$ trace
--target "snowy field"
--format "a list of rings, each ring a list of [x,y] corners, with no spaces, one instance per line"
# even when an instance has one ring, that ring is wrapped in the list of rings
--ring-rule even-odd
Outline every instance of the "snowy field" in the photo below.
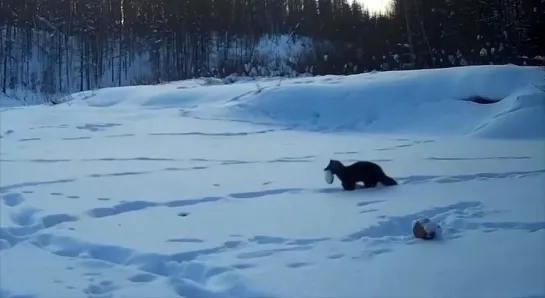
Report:
[[[227,84],[210,80],[177,81],[166,85],[114,88],[74,94],[71,101],[59,106],[4,107],[0,114],[0,211],[0,298],[11,297],[477,297],[545,297],[545,101],[545,93],[534,86],[545,80],[545,75],[535,69],[512,66],[484,66],[452,69],[371,73],[360,75],[250,81]],[[337,179],[331,186],[324,182],[323,169],[332,158],[348,164],[356,160],[373,160],[400,183],[396,186],[343,191]],[[433,242],[412,237],[412,222],[425,215],[442,225],[442,236]],[[500,101],[492,104],[478,104],[468,100],[475,95]]]

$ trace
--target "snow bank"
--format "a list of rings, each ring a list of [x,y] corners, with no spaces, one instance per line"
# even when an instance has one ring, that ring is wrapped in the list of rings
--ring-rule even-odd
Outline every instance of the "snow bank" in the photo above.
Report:
[[[471,134],[485,122],[487,129],[480,131],[479,136],[510,137],[513,131],[526,131],[525,136],[545,136],[543,126],[545,114],[541,113],[545,105],[545,94],[530,84],[542,78],[540,73],[532,69],[510,66],[504,67],[477,67],[364,74],[347,77],[330,77],[315,81],[307,81],[298,85],[293,84],[267,90],[245,100],[229,111],[228,115],[237,118],[257,118],[296,127],[309,127],[320,130],[356,130],[368,132],[399,133],[444,133]],[[499,104],[482,105],[465,100],[474,96],[479,96],[501,100]],[[505,117],[516,118],[502,125],[498,121],[505,122]],[[535,125],[528,127],[526,121],[533,121]],[[511,132],[506,132],[506,124]],[[523,107],[524,113],[519,112]]]
[[[146,106],[156,108],[181,108],[185,116],[233,120],[280,125],[299,129],[325,131],[344,130],[374,133],[459,134],[483,137],[506,138],[518,137],[531,138],[545,138],[545,93],[534,86],[545,80],[545,74],[536,68],[507,65],[503,66],[477,66],[440,69],[380,72],[346,76],[326,76],[309,78],[241,80],[231,84],[194,80],[155,86],[113,88],[96,91],[95,96],[85,101],[77,101],[73,103],[94,106]],[[483,105],[468,100],[476,96],[498,100],[498,103]]]
[[[497,104],[495,108],[497,110],[492,117],[484,120],[471,134],[475,136],[483,137],[506,138],[545,138],[545,93],[541,90],[534,86],[528,86],[514,93]]]

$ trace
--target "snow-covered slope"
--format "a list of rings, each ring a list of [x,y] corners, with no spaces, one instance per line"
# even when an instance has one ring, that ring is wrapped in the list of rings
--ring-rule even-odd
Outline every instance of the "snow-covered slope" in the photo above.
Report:
[[[545,133],[545,94],[535,86],[545,80],[545,73],[538,69],[507,65],[503,66],[481,66],[426,70],[381,72],[347,76],[331,76],[280,80],[272,79],[252,81],[242,80],[235,84],[225,85],[218,81],[187,81],[158,86],[116,88],[100,90],[92,94],[84,93],[75,96],[86,96],[87,100],[77,102],[85,105],[103,107],[107,106],[169,108],[174,107],[180,108],[185,116],[244,121],[288,126],[294,128],[318,130],[354,130],[366,132],[426,134],[453,134],[476,135],[480,137],[542,137]],[[500,101],[496,104],[482,105],[467,100],[477,97]]]
[[[74,94],[69,102],[55,106],[10,107],[0,111],[0,297],[332,297],[545,297],[545,200],[545,94],[534,86],[544,79],[541,73],[529,67],[479,67],[367,74],[347,77],[323,77],[286,80],[270,79],[225,84],[208,80],[176,82],[159,86],[115,88]],[[322,170],[331,158],[347,164],[356,160],[375,160],[400,185],[343,192],[338,180],[331,185],[324,183]],[[440,240],[426,242],[412,238],[412,221],[424,216],[438,222],[444,231]],[[498,103],[482,105],[466,100],[475,96],[497,99]]]

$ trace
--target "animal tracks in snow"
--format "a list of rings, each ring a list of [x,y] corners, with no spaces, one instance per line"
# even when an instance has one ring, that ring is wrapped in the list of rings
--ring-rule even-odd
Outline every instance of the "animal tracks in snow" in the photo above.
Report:
[[[444,184],[445,183],[452,183],[467,182],[477,180],[511,179],[514,178],[524,178],[539,175],[545,174],[545,169],[537,169],[539,170],[525,171],[499,172],[486,172],[470,174],[458,175],[415,175],[404,177],[394,177],[400,184],[410,184],[427,183],[431,182]]]
[[[517,179],[541,175],[545,175],[545,169],[536,169],[538,170],[524,171],[500,172],[486,172],[470,174],[456,175],[414,175],[402,177],[398,177],[392,176],[402,185],[429,183],[437,183],[441,184],[466,182],[471,181],[478,181],[502,179]],[[288,192],[292,193],[296,192],[300,193],[304,192],[325,193],[330,193],[342,190],[337,187],[333,188],[311,189],[294,188],[286,189],[275,189],[252,192],[244,193],[233,193],[228,196],[235,198],[255,198],[269,195],[269,193],[281,193]],[[13,190],[43,185],[60,184],[64,184],[77,181],[77,179],[58,179],[56,180],[27,182],[0,186],[0,193],[6,193]],[[130,172],[119,172],[99,174],[92,174],[78,179],[83,179],[126,176],[135,176],[155,173],[159,171],[134,171]],[[161,170],[163,171],[179,171],[202,170],[207,169],[207,166],[196,166],[198,167],[176,168],[168,167]],[[3,199],[4,201],[10,199]]]
[[[359,189],[353,192],[344,192],[338,182],[332,185],[314,184],[284,183],[272,176],[260,177],[248,168],[322,168],[323,160],[336,156],[344,161],[354,161],[376,151],[368,160],[395,166],[400,161],[392,157],[390,153],[434,141],[395,140],[377,149],[351,146],[325,154],[320,148],[311,152],[254,154],[255,149],[249,150],[248,156],[224,154],[210,158],[210,153],[197,151],[186,156],[183,148],[166,148],[146,154],[141,148],[121,154],[98,153],[90,155],[46,155],[2,154],[0,161],[10,167],[90,167],[89,172],[52,176],[36,176],[23,182],[16,180],[0,184],[0,200],[4,222],[0,229],[0,252],[3,256],[20,249],[31,249],[55,256],[55,262],[62,265],[67,275],[81,277],[80,283],[71,283],[60,277],[52,277],[51,284],[73,290],[73,296],[101,297],[135,296],[121,291],[129,285],[137,287],[167,286],[169,293],[152,293],[160,296],[218,297],[206,289],[212,283],[217,283],[234,297],[248,296],[247,284],[238,277],[262,271],[270,264],[302,274],[316,270],[325,262],[337,266],[345,261],[365,261],[383,258],[405,248],[428,243],[414,239],[411,228],[413,220],[424,215],[440,223],[443,232],[439,241],[459,241],[475,232],[488,235],[515,230],[531,233],[545,231],[545,223],[534,219],[524,222],[493,219],[496,211],[474,198],[464,198],[458,203],[437,201],[432,207],[417,207],[411,212],[388,211],[396,202],[389,196],[403,192],[398,188],[417,189],[426,184],[439,188],[463,186],[464,182],[491,181],[545,177],[545,169],[496,172],[494,167],[453,175],[419,175],[393,176],[401,184],[391,189]],[[81,134],[43,135],[23,135],[24,131],[4,132],[3,138],[15,144],[26,142],[29,147],[45,141],[55,141],[64,146],[88,146],[89,142],[104,141],[115,144],[147,137],[157,143],[171,139],[182,140],[184,146],[203,147],[227,140],[235,142],[247,138],[273,137],[279,129],[197,131],[192,129],[122,132],[121,125],[111,122],[82,124],[54,128],[76,128]],[[232,188],[232,181],[216,179],[190,182],[204,185],[197,195],[184,193],[187,189],[179,188],[179,194],[166,200],[161,194],[119,198],[115,192],[90,195],[70,185],[74,183],[89,183],[101,187],[103,181],[153,181],[157,176],[177,179],[190,173],[205,176],[210,172],[230,172],[257,176],[256,180],[238,188]],[[439,162],[450,165],[463,161],[475,162],[486,161],[531,162],[534,158],[521,153],[519,157],[498,154],[487,157],[451,157],[439,154],[416,158],[428,163]],[[272,222],[265,228],[241,228],[238,224],[243,217]],[[327,227],[346,214],[354,217],[353,224],[343,229]],[[59,204],[58,210],[44,205],[42,210],[31,204],[42,196]],[[314,214],[318,211],[325,217],[307,224],[311,219],[302,214],[295,215],[294,210],[301,213]],[[75,211],[63,206],[63,202],[83,208]],[[284,229],[282,236],[276,231],[282,224]],[[290,139],[290,151],[296,142]],[[106,237],[108,233],[119,233],[113,237]],[[124,241],[124,236],[137,239]],[[238,207],[248,211],[238,213]],[[96,226],[105,231],[96,232]]]
[[[76,126],[77,129],[91,131],[89,132],[94,132],[105,131],[106,129],[118,126],[120,126],[123,124],[113,123],[96,123],[92,124],[88,124],[80,125]]]
[[[85,275],[88,276],[88,285],[81,289],[82,293],[88,295],[102,295],[115,291],[121,286],[120,281],[107,280],[102,272],[106,270],[122,266],[127,268],[131,268],[134,273],[127,275],[125,283],[143,284],[157,282],[162,282],[170,284],[173,291],[180,295],[200,292],[204,294],[204,285],[212,278],[221,278],[223,274],[233,272],[237,268],[208,265],[198,259],[208,255],[215,254],[229,248],[231,244],[227,243],[215,247],[170,254],[148,253],[115,245],[97,244],[88,242],[72,237],[49,234],[42,234],[31,240],[32,245],[56,256],[76,263],[88,271]],[[240,283],[235,282],[230,286],[234,292],[241,287]],[[69,270],[75,270],[74,266],[65,268]]]
[[[344,259],[355,261],[365,261],[392,253],[408,245],[425,245],[412,237],[411,224],[414,219],[423,216],[428,217],[440,223],[443,231],[440,241],[454,240],[464,236],[465,232],[481,230],[485,233],[514,230],[522,230],[530,233],[545,230],[545,222],[494,222],[485,220],[490,213],[480,201],[468,201],[426,209],[410,214],[391,216],[380,216],[372,223],[362,224],[361,228],[345,235],[333,235],[316,238],[291,238],[267,235],[230,235],[223,243],[208,243],[208,239],[184,237],[164,239],[165,244],[180,245],[179,252],[171,253],[147,252],[116,244],[98,243],[80,239],[73,234],[57,235],[52,229],[70,229],[70,223],[84,219],[95,220],[132,212],[142,212],[150,208],[181,208],[203,204],[213,204],[222,200],[233,199],[243,204],[249,200],[280,197],[288,195],[296,199],[298,195],[312,193],[332,193],[331,190],[286,188],[261,191],[239,192],[222,196],[175,200],[166,202],[138,201],[127,201],[108,207],[96,207],[80,214],[45,214],[40,210],[26,206],[25,193],[10,192],[1,194],[2,204],[7,208],[11,225],[0,228],[0,251],[7,251],[19,245],[26,244],[54,255],[74,265],[66,266],[66,271],[83,270],[86,281],[83,285],[66,284],[59,278],[55,283],[72,289],[82,295],[94,297],[107,297],[126,286],[126,283],[141,285],[165,282],[176,295],[205,295],[204,285],[212,280],[225,278],[240,271],[259,270],[264,262],[277,262],[289,270],[306,270],[318,265],[318,261],[337,262]],[[388,204],[387,200],[367,199],[363,197],[353,203],[363,216],[376,213],[383,204]],[[130,274],[126,274],[125,280],[110,279],[106,272],[123,266],[132,270]],[[332,246],[336,248],[330,253],[323,254],[323,260],[303,256],[307,253]],[[234,256],[230,264],[218,265],[205,261],[210,258],[220,258],[224,253]],[[230,284],[233,291],[245,286],[242,282]],[[358,243],[358,250],[344,248],[351,243]],[[517,172],[507,176],[531,174]],[[499,178],[492,175],[483,175],[491,179]],[[199,216],[199,212],[195,211],[191,216]],[[432,183],[433,179],[423,180]],[[195,244],[198,248],[189,248]],[[58,198],[62,199],[60,191]]]
[[[83,216],[98,219],[133,212],[140,212],[150,208],[181,208],[204,204],[212,204],[216,202],[229,199],[240,200],[249,200],[288,195],[293,196],[304,194],[321,194],[344,193],[339,187],[316,189],[292,188],[285,188],[233,193],[222,196],[215,196],[196,198],[189,198],[162,202],[146,201],[142,200],[121,202],[112,206],[92,208],[79,215],[63,214],[64,213],[41,215],[40,210],[25,206],[25,193],[33,193],[28,190],[20,193],[13,191],[20,188],[27,189],[34,186],[69,183],[73,181],[69,179],[60,180],[24,183],[13,185],[1,186],[1,203],[8,208],[8,215],[13,225],[2,227],[0,231],[0,239],[3,249],[15,246],[41,231],[58,226],[62,224],[77,221]],[[480,208],[477,202],[447,206],[442,209],[422,211],[422,214],[428,217],[439,216],[448,212],[458,212],[459,221],[453,223],[451,235],[455,235],[464,230],[479,229],[491,232],[506,229],[520,229],[533,231],[545,229],[545,222],[525,223],[508,222],[500,223],[489,222],[475,223],[467,223],[467,218],[476,217],[482,210],[471,213],[472,208]],[[482,180],[516,178],[522,178],[545,174],[545,170],[523,171],[501,173],[480,173],[469,175],[441,176],[421,176],[395,177],[403,185],[426,183],[455,183],[474,180]],[[368,227],[345,237],[343,241],[352,241],[364,238],[372,238],[378,235],[388,235],[397,239],[410,238],[409,224],[418,214],[410,214],[403,217],[395,218],[381,218],[386,220],[380,221],[377,226]],[[356,207],[362,208],[358,212],[363,215],[374,214],[379,210],[376,206],[386,202],[383,200],[373,200],[356,203]],[[252,258],[274,254],[277,250],[263,252],[243,254],[241,258]],[[267,240],[256,238],[254,242],[274,242],[273,238]],[[192,215],[188,212],[177,212],[181,218]],[[49,194],[62,198],[63,194],[59,192],[53,192]],[[67,199],[79,199],[78,195],[66,195]],[[139,173],[123,173],[117,175],[139,175]],[[100,201],[109,201],[111,198],[96,198]],[[170,242],[184,242],[172,240]],[[363,192],[367,190],[356,190]]]
[[[256,191],[233,193],[222,196],[216,196],[175,200],[165,202],[143,201],[143,200],[123,202],[117,204],[109,207],[97,207],[87,211],[86,215],[93,218],[100,218],[118,215],[125,213],[141,211],[145,209],[157,207],[166,207],[177,208],[197,205],[202,204],[208,204],[227,199],[234,199],[243,200],[286,195],[313,194],[344,193],[341,189],[337,187],[310,189],[299,188],[271,189]],[[425,183],[455,183],[476,180],[481,180],[515,178],[521,178],[544,174],[545,170],[537,170],[535,171],[524,171],[505,173],[481,173],[470,175],[444,176],[411,176],[402,178],[396,177],[397,180],[403,185]],[[28,183],[18,185],[4,186],[1,190],[8,193],[2,194],[2,200],[5,205],[11,207],[16,207],[24,202],[24,198],[23,194],[14,192],[6,192],[14,189],[46,184],[65,183],[69,183],[71,180],[57,180],[59,181]],[[77,219],[68,215],[52,215],[45,219],[44,225],[51,227],[63,222],[73,221]],[[31,210],[21,209],[20,214],[16,213],[11,214],[16,223],[21,226],[27,226],[32,216]],[[367,207],[359,213],[370,213],[375,212],[376,208],[366,208],[382,202],[383,201],[372,201],[370,202],[361,202],[357,204],[360,207]],[[141,173],[128,172],[126,173],[120,173],[110,176],[136,175],[140,175]],[[75,199],[79,197],[75,195],[70,195],[66,198]],[[63,193],[53,193],[50,195],[61,196]],[[109,198],[98,198],[98,200],[105,201],[109,200]]]
[[[240,252],[235,255],[240,260],[250,260],[271,257],[277,254],[310,250],[321,243],[335,241],[344,242],[363,241],[369,245],[389,243],[391,245],[418,243],[413,238],[411,232],[411,223],[416,218],[423,216],[442,222],[445,240],[460,238],[465,230],[482,230],[488,232],[503,230],[525,230],[529,232],[545,230],[545,222],[496,222],[476,221],[489,213],[479,201],[470,201],[424,210],[417,213],[400,216],[381,216],[376,223],[344,236],[336,236],[314,239],[289,239],[281,237],[261,236],[246,237],[238,235],[239,240],[225,242],[223,246],[191,253],[181,253],[176,255],[177,259],[192,260],[199,254],[213,254],[221,251],[234,250],[249,247],[251,251]],[[123,202],[110,207],[99,207],[91,209],[79,215],[61,214],[53,214],[41,215],[41,210],[25,206],[24,194],[11,192],[2,194],[2,203],[11,209],[9,214],[12,225],[0,229],[0,239],[2,249],[8,249],[28,240],[44,248],[51,247],[52,242],[57,243],[54,253],[61,256],[74,257],[80,255],[81,250],[92,249],[86,253],[99,260],[116,263],[126,261],[127,249],[97,246],[89,248],[73,239],[48,235],[47,230],[63,224],[77,221],[84,216],[97,219],[133,212],[140,212],[146,209],[159,207],[176,208],[215,202],[228,198],[241,199],[256,199],[267,196],[297,195],[306,192],[320,193],[324,190],[307,190],[293,188],[230,194],[223,197],[206,197],[165,202],[135,201]],[[374,206],[386,203],[385,199],[356,202],[355,207],[363,208],[361,214],[373,213],[377,211]],[[368,258],[393,251],[395,247],[376,249],[371,248],[352,258]],[[194,238],[178,238],[164,240],[171,243],[204,244],[207,240]],[[254,268],[259,265],[251,263],[242,263],[232,266],[240,270]],[[303,262],[293,262],[285,266],[292,268],[302,268],[313,264]],[[328,259],[334,260],[346,257],[345,253],[329,254]],[[136,277],[133,279],[147,282],[148,278]],[[159,274],[154,270],[148,270],[144,272]],[[100,255],[109,255],[106,260]],[[262,244],[268,248],[259,249]],[[149,282],[155,279],[149,277]]]
[[[16,193],[8,193],[2,196],[2,200],[4,204],[10,207],[14,207],[19,205],[25,201],[25,200],[22,194]]]

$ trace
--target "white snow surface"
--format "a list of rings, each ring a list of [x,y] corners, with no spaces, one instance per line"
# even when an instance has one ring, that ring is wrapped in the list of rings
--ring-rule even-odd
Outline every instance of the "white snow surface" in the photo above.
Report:
[[[262,79],[225,84],[192,80],[161,85],[103,89],[73,95],[71,101],[55,106],[4,107],[0,113],[0,297],[492,297],[545,297],[545,93],[536,87],[545,77],[538,69],[507,65],[287,79]],[[331,158],[347,164],[361,159],[377,162],[400,185],[343,191],[337,178],[330,186],[323,179],[323,170]],[[419,218],[429,218],[441,226],[442,236],[429,242],[412,237],[412,222]],[[474,96],[496,99],[498,103],[479,104],[466,100]]]

